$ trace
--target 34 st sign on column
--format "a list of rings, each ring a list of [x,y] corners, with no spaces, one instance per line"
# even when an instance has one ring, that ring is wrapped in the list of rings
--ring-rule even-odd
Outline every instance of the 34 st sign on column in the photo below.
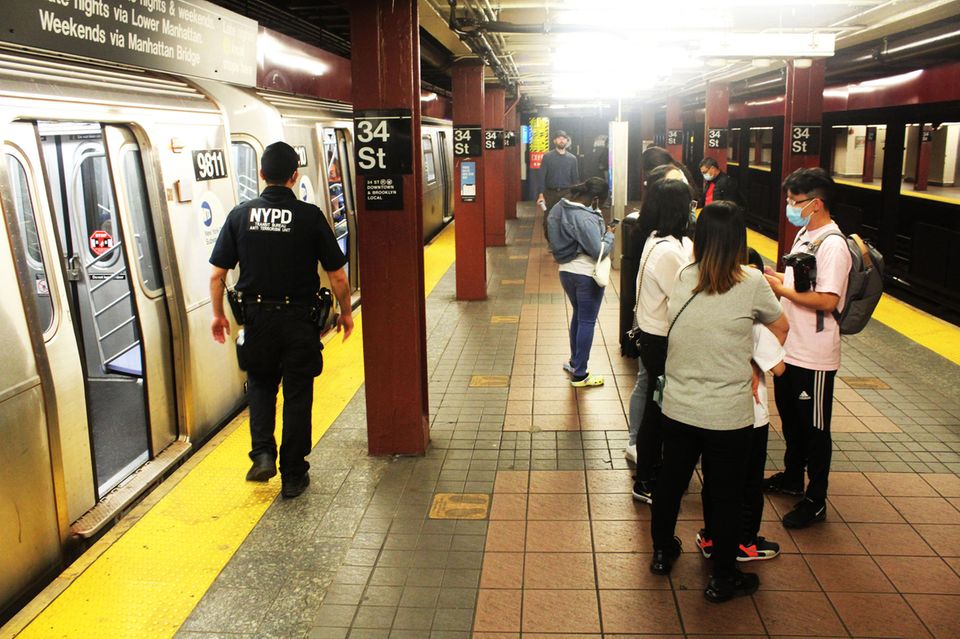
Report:
[[[389,110],[367,110],[355,112],[354,121],[355,155],[356,171],[358,175],[373,177],[404,175],[413,174],[412,134],[412,117],[410,109],[391,109]]]

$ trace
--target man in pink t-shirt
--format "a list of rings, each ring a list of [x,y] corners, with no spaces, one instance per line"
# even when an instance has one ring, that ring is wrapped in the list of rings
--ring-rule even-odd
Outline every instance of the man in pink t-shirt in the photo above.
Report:
[[[835,184],[827,172],[820,168],[804,168],[793,172],[785,181],[783,187],[787,194],[787,220],[800,229],[790,254],[815,253],[815,271],[805,277],[803,266],[788,266],[785,273],[768,273],[767,278],[781,302],[791,329],[784,345],[786,369],[783,375],[775,379],[775,401],[781,417],[786,449],[784,457],[785,470],[765,480],[764,490],[805,497],[783,519],[784,527],[801,528],[825,519],[828,478],[832,449],[830,426],[835,375],[840,365],[840,328],[832,312],[842,312],[852,260],[845,240],[841,235],[830,214],[836,191]],[[804,492],[804,469],[810,477]]]

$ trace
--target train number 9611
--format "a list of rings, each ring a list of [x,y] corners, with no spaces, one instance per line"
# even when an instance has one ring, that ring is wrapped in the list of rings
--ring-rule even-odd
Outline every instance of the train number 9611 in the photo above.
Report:
[[[196,181],[203,181],[215,179],[226,178],[227,174],[225,159],[223,150],[219,149],[193,151],[193,164]]]

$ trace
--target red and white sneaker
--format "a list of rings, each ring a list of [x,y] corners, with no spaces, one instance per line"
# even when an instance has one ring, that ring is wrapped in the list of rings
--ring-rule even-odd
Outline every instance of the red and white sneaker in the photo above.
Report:
[[[759,561],[772,559],[780,554],[780,547],[777,543],[767,540],[763,536],[758,536],[754,541],[746,544],[740,544],[738,552],[737,561],[742,562]]]
[[[713,551],[713,541],[707,537],[705,529],[701,529],[696,536],[696,545],[705,559],[710,559]]]

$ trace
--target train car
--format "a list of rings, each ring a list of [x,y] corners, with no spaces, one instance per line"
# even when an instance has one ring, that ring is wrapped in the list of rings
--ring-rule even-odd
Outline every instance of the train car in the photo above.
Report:
[[[7,443],[0,452],[0,520],[10,523],[0,531],[0,612],[63,565],[73,543],[96,535],[243,406],[243,379],[233,351],[210,338],[209,254],[230,208],[261,190],[257,164],[264,145],[282,138],[297,148],[302,160],[298,196],[323,208],[346,256],[355,304],[360,294],[350,105],[56,57],[0,52],[0,190],[4,223],[0,229],[0,277],[5,295],[0,332],[5,364],[0,369],[0,417]],[[423,124],[425,241],[452,218],[450,122],[433,119]]]

